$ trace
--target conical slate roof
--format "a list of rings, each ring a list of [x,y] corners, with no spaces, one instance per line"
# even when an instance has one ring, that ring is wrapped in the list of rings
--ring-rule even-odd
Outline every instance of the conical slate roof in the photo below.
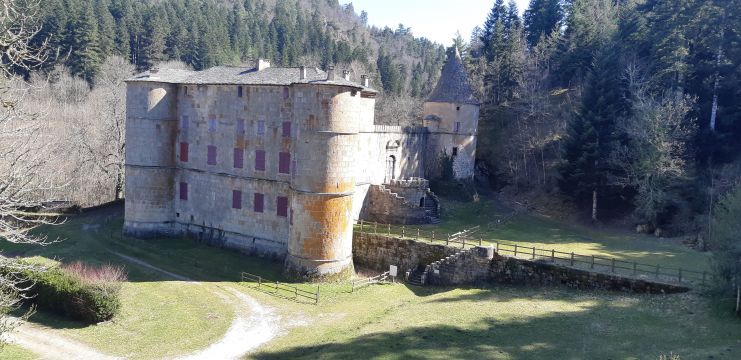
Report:
[[[467,74],[457,47],[454,46],[447,51],[447,60],[443,67],[440,78],[434,90],[427,101],[430,102],[438,102],[480,105],[480,101],[476,97],[468,81]]]

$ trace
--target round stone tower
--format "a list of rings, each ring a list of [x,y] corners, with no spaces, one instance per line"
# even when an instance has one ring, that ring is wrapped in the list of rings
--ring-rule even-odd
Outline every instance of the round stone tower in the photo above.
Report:
[[[426,178],[435,179],[445,174],[445,166],[444,156],[452,160],[452,172],[455,179],[472,179],[474,172],[480,102],[476,97],[469,83],[466,71],[456,46],[447,51],[447,59],[436,87],[423,106],[423,113],[424,125],[429,132],[426,161]]]
[[[286,262],[286,273],[294,277],[324,278],[349,276],[353,270],[352,255],[352,240],[353,224],[352,220],[353,194],[355,187],[355,170],[361,101],[360,91],[351,87],[294,85],[294,89],[305,101],[294,101],[294,114],[298,114],[299,137],[295,143],[294,154],[296,160],[291,186],[291,221]]]
[[[124,233],[131,236],[144,237],[171,234],[173,217],[171,204],[174,196],[173,181],[175,141],[177,134],[177,85],[157,82],[156,72],[127,82],[126,152],[125,160],[127,179],[125,194],[125,214]]]

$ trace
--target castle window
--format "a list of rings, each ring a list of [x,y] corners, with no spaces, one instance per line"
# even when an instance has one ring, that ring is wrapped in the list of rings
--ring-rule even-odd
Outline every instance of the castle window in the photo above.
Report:
[[[279,196],[278,198],[277,196],[277,216],[282,217],[288,217],[288,198]]]
[[[237,90],[237,94],[239,98],[243,97],[243,88],[242,86],[238,86]]]
[[[233,167],[235,168],[242,169],[243,167],[244,150],[240,148],[234,148],[234,160]]]
[[[180,200],[188,200],[188,184],[185,182],[180,182],[179,185],[179,196]]]
[[[216,162],[217,154],[217,147],[210,144],[207,148],[207,164],[210,165],[216,165],[217,161]]]
[[[208,127],[208,131],[211,132],[215,132],[216,130],[216,119],[212,119],[214,118],[210,119],[209,118]]]
[[[245,120],[240,118],[236,120],[236,134],[239,135],[244,135],[245,133]]]
[[[291,122],[283,122],[282,125],[282,137],[291,137]]]
[[[254,196],[254,202],[253,206],[254,212],[262,213],[264,210],[264,194],[260,193],[255,193]]]
[[[456,110],[459,111],[460,111],[460,106],[456,106]]]
[[[242,209],[242,192],[238,190],[233,190],[232,195],[232,208],[235,209]]]
[[[265,165],[265,151],[263,150],[256,150],[255,155],[255,170],[258,171],[265,171],[266,166]]]
[[[258,120],[257,125],[257,134],[260,135],[264,135],[265,133],[265,121],[263,120]]]
[[[456,122],[455,125],[454,132],[456,133],[460,132],[460,128],[461,124],[460,122]]]
[[[283,97],[284,99],[288,99],[289,97],[289,91],[288,87],[284,87],[283,90]]]
[[[279,173],[284,174],[289,174],[290,172],[290,153],[286,152],[280,152],[279,155]]]
[[[457,156],[458,154],[458,147],[453,147],[452,152],[452,156]]]
[[[180,157],[180,161],[184,162],[188,162],[189,148],[189,144],[186,142],[182,142],[178,145],[180,145],[179,152]]]

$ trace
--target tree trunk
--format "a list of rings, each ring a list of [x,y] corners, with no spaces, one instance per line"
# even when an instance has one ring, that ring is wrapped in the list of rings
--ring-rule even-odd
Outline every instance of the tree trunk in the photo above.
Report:
[[[597,205],[598,207],[597,198],[598,194],[596,188],[594,191],[593,189],[592,204],[592,220],[593,222],[597,222]]]

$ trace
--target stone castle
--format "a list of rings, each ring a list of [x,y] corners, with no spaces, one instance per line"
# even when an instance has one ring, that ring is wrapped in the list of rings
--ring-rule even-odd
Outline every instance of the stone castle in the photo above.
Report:
[[[458,52],[450,49],[437,86],[424,105],[423,126],[408,128],[374,124],[375,90],[369,87],[368,76],[362,76],[359,83],[353,82],[346,70],[339,77],[331,67],[327,72],[307,67],[277,68],[260,59],[250,68],[221,66],[202,71],[150,70],[127,81],[125,233],[136,237],[191,235],[223,247],[284,258],[287,274],[320,277],[346,273],[352,270],[352,245],[353,225],[358,218],[391,223],[434,223],[440,207],[425,178],[440,176],[442,153],[451,158],[454,176],[460,179],[473,178],[479,106],[469,84]]]

